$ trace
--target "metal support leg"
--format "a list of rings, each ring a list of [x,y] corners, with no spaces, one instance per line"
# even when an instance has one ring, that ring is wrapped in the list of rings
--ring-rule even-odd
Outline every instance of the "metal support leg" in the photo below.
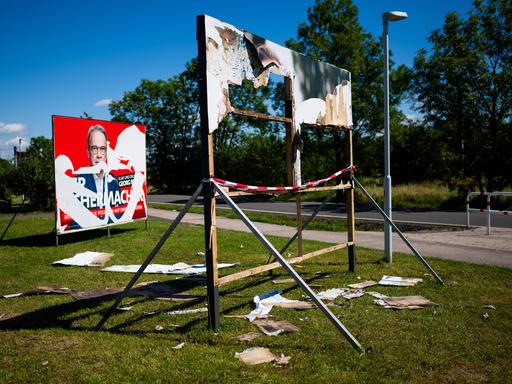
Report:
[[[329,200],[330,201],[336,192],[337,191],[331,191],[325,199],[321,204],[321,205],[317,207],[313,213],[304,221],[302,226],[302,230],[304,230],[323,208],[326,204]],[[298,230],[288,241],[281,249],[278,253],[283,254],[290,245],[294,242],[298,235]],[[267,265],[271,260],[272,256],[271,255],[267,261]]]
[[[356,184],[373,204],[381,214],[384,218],[387,223],[389,223],[401,238],[431,274],[440,284],[444,284],[443,281],[420,254],[412,245],[398,228],[393,222],[385,213],[376,202],[365,188],[361,184],[354,176],[353,179]]]
[[[320,299],[316,295],[303,279],[297,273],[285,259],[253,224],[248,218],[225,192],[214,182],[213,183],[214,187],[219,194],[253,233],[260,241],[273,255],[281,265],[294,279],[297,283],[308,295],[315,304],[320,308],[333,324],[345,337],[354,348],[360,352],[364,351],[361,345],[358,341]]]
[[[195,201],[202,190],[202,184],[200,184],[185,206],[181,210],[175,220],[174,219],[169,227],[160,239],[156,246],[155,246],[139,269],[134,275],[122,293],[117,298],[114,303],[96,326],[96,330],[99,330],[108,319],[121,302],[127,295],[130,290],[147,267],[151,262],[168,238],[180,222]]]

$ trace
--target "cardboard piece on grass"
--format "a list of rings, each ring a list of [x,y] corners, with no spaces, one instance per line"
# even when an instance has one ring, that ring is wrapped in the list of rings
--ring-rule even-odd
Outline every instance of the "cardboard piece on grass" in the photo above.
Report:
[[[180,262],[171,265],[157,264],[149,264],[144,271],[144,273],[161,274],[169,274],[192,275],[206,273],[206,264],[200,264],[190,265]],[[120,272],[135,273],[139,270],[141,265],[114,265],[100,270],[103,272]],[[216,265],[218,269],[231,267],[235,265],[235,263],[220,263]]]
[[[53,262],[52,265],[77,266],[82,266],[101,267],[110,260],[113,255],[112,253],[106,253],[86,251],[87,252],[79,253],[72,257]]]
[[[365,293],[363,289],[356,289],[345,293],[341,296],[347,300],[349,300],[363,296]]]
[[[374,281],[370,280],[367,280],[359,283],[349,284],[346,286],[353,289],[363,289],[372,286],[377,285],[378,283]]]
[[[290,284],[295,283],[295,280],[292,278],[287,278],[289,279],[284,279],[272,280],[272,283],[275,284]]]
[[[429,306],[433,306],[438,305],[433,302],[421,296],[398,296],[396,297],[387,297],[382,299],[378,299],[374,301],[378,305],[385,307],[383,308],[398,309],[421,309]]]
[[[408,278],[396,276],[386,276],[385,274],[379,282],[379,285],[392,286],[414,286],[418,283],[423,281],[423,279],[419,278]]]
[[[280,321],[276,321],[264,319],[260,319],[253,321],[253,324],[257,326],[265,335],[270,336],[276,336],[284,332],[295,332],[299,331],[299,328],[289,322],[284,320]]]
[[[280,365],[287,365],[291,357],[282,355],[277,356],[271,352],[268,348],[259,347],[255,347],[246,349],[242,352],[235,352],[235,357],[241,361],[248,365],[255,365],[264,363],[275,362]]]

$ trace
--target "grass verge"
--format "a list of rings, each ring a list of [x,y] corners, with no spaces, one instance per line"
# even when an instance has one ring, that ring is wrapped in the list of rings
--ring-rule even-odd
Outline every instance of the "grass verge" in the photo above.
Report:
[[[301,331],[272,337],[262,336],[250,342],[237,341],[234,336],[257,329],[245,319],[226,317],[251,312],[253,295],[278,288],[290,299],[302,299],[303,293],[294,283],[276,286],[271,280],[288,277],[281,269],[249,278],[221,287],[221,330],[216,335],[207,328],[207,314],[167,315],[163,311],[200,307],[204,305],[129,297],[122,303],[133,308],[129,311],[116,313],[106,324],[106,331],[93,331],[94,327],[112,301],[87,303],[78,302],[66,295],[31,296],[0,300],[0,383],[116,383],[205,382],[340,383],[505,382],[512,374],[510,359],[512,352],[512,269],[430,259],[430,263],[446,282],[444,286],[437,285],[413,256],[396,254],[392,266],[381,262],[382,252],[358,248],[358,274],[347,273],[346,250],[308,260],[296,269],[306,281],[322,286],[315,291],[344,286],[362,279],[379,279],[384,275],[423,277],[425,281],[416,287],[374,287],[370,289],[392,296],[421,295],[437,303],[436,307],[412,311],[394,311],[376,306],[368,295],[331,309],[369,352],[363,355],[357,354],[318,309],[300,312],[278,308],[271,310],[275,320],[288,320],[299,327]],[[108,264],[140,264],[167,228],[166,222],[151,221],[146,231],[142,222],[111,228],[111,237],[106,237],[106,230],[64,236],[59,247],[54,247],[53,219],[34,218],[16,221],[0,245],[0,293],[10,293],[43,285],[85,289],[124,286],[130,278],[129,274],[100,272],[98,268],[76,267],[52,267],[51,262],[85,251],[114,252],[114,257]],[[235,268],[220,271],[221,275],[264,263],[268,255],[254,237],[244,233],[219,230],[219,262],[241,262]],[[205,261],[196,253],[204,249],[203,228],[180,224],[155,259],[155,263],[169,264],[181,261],[191,264]],[[273,353],[291,356],[290,364],[283,367],[271,365],[247,366],[235,359],[234,354],[252,346],[268,347]],[[175,276],[143,275],[141,281],[160,280],[171,286],[187,287]],[[188,288],[187,293],[204,297],[206,291],[202,285]],[[326,245],[314,242],[305,242],[305,251],[312,251]],[[287,239],[274,237],[270,240],[279,248]],[[182,342],[186,344],[180,351],[172,348]],[[0,229],[8,223],[0,218]],[[163,326],[162,332],[154,330],[157,325]]]

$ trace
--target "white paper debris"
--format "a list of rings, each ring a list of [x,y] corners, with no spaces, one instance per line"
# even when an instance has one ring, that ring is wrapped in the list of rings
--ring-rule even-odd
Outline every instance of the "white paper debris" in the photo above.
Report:
[[[342,296],[349,291],[348,289],[340,288],[333,288],[325,291],[319,292],[317,295],[318,298],[322,300],[333,300],[340,296]]]
[[[185,263],[180,262],[172,265],[154,264],[149,264],[144,271],[144,273],[159,274],[175,274],[192,275],[204,273],[206,272],[206,265],[204,264],[189,265]],[[100,270],[103,272],[121,272],[136,273],[139,269],[141,265],[114,265]],[[219,263],[217,266],[218,269],[231,267],[235,265],[234,263]]]
[[[235,357],[241,361],[248,365],[254,365],[271,362],[274,362],[279,365],[284,365],[288,364],[291,357],[280,354],[280,356],[277,356],[271,352],[268,348],[258,347],[254,347],[246,349],[242,352],[235,352]]]
[[[172,348],[172,349],[177,350],[182,349],[184,347],[185,343],[183,342],[181,343],[180,343],[177,345],[173,347]]]
[[[399,296],[395,297],[388,297],[381,299],[374,300],[375,304],[382,306],[385,308],[396,309],[419,309],[424,308],[428,306],[435,306],[435,303],[421,296]]]
[[[423,281],[423,279],[419,278],[407,278],[395,276],[386,276],[385,274],[379,282],[379,285],[394,286],[413,286],[417,284],[418,283]]]
[[[257,318],[265,318],[270,317],[269,313],[274,305],[279,306],[288,307],[292,307],[296,305],[300,307],[299,309],[306,309],[303,302],[296,300],[291,300],[286,298],[281,295],[281,291],[277,290],[273,290],[260,295],[253,298],[256,308],[250,313],[246,317],[251,323]]]
[[[362,289],[379,284],[377,282],[370,280],[366,280],[368,281],[359,282],[361,283],[348,284],[347,287],[354,289]]]
[[[178,310],[164,312],[166,313],[164,314],[173,315],[189,314],[206,312],[208,311],[208,308],[205,307],[205,308],[190,309],[184,310]]]
[[[98,267],[102,266],[107,262],[108,262],[113,255],[112,253],[106,253],[86,251],[87,252],[79,253],[72,257],[53,262],[52,265],[57,265],[80,266],[87,266]]]

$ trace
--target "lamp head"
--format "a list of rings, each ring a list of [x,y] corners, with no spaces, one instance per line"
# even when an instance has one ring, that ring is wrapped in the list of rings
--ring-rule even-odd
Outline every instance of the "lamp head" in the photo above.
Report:
[[[406,12],[396,11],[389,11],[391,12],[386,12],[382,14],[382,17],[385,22],[388,21],[399,21],[404,19],[408,17],[408,15]]]

